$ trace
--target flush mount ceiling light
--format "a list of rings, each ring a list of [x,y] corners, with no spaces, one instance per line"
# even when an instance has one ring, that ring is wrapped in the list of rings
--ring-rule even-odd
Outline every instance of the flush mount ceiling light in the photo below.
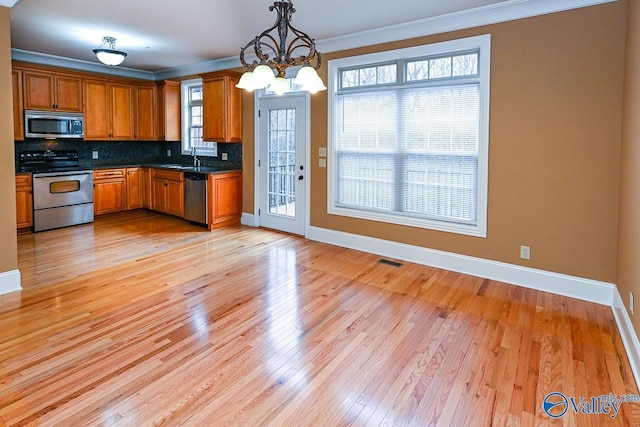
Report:
[[[290,0],[277,1],[268,9],[277,13],[275,24],[250,41],[240,52],[240,60],[246,71],[241,77],[237,87],[248,91],[273,86],[276,93],[284,93],[284,80],[287,68],[295,66],[301,66],[294,82],[304,90],[312,93],[327,89],[316,72],[321,67],[321,54],[316,49],[314,40],[304,32],[298,30],[291,25],[292,14],[296,11]],[[245,53],[251,46],[257,59],[250,64],[245,61]],[[278,34],[269,34],[276,29]],[[291,32],[292,36],[289,41],[287,39]]]
[[[100,48],[94,49],[93,52],[97,55],[98,60],[104,64],[111,66],[116,66],[121,64],[124,60],[127,55],[125,52],[117,50],[115,46],[116,39],[113,37],[103,36],[103,42]]]

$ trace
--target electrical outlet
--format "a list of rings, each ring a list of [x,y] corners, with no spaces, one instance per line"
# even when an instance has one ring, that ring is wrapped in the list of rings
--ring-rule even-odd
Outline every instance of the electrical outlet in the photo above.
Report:
[[[98,150],[93,150],[92,153],[92,159],[97,159],[99,158],[99,154]]]
[[[629,294],[629,310],[632,315],[634,314],[634,295],[631,291]]]
[[[171,149],[167,149],[167,157],[171,157]]]
[[[531,255],[529,246],[522,245],[521,247],[520,245],[520,258],[523,259],[529,260]]]
[[[222,160],[224,161],[228,160],[228,153],[222,153],[221,156]]]
[[[326,157],[327,155],[327,148],[325,147],[319,147],[319,156],[322,157]]]
[[[319,160],[319,167],[322,168],[326,168],[326,160],[327,159],[321,158]]]

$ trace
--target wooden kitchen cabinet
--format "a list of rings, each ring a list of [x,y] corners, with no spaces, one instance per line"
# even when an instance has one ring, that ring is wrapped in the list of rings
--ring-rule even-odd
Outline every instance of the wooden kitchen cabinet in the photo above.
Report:
[[[180,82],[170,81],[166,80],[157,82],[158,92],[158,139],[165,141],[181,141],[181,86]]]
[[[159,169],[153,169],[152,174],[151,209],[161,212],[180,217],[184,217],[184,196],[183,173],[178,171],[170,171]]]
[[[98,215],[126,210],[126,169],[106,169],[94,171],[94,214]]]
[[[106,81],[100,81],[84,80],[85,114],[85,140],[135,140],[134,85],[114,83]]]
[[[203,82],[203,141],[220,142],[242,142],[242,91],[236,87],[242,73],[230,71],[220,71],[201,75]]]
[[[209,211],[208,226],[209,230],[240,223],[242,212],[242,171],[217,174],[210,174],[208,180],[208,189]]]
[[[83,101],[82,80],[80,77],[70,76],[51,72],[23,70],[24,109],[57,111],[78,112],[83,112]]]
[[[142,208],[143,206],[143,179],[142,168],[127,168],[126,171],[126,198],[127,202],[126,209],[128,210]]]
[[[14,133],[14,140],[24,140],[24,135],[23,96],[22,71],[13,69],[12,72],[13,105]]]
[[[141,170],[141,179],[143,199],[143,208],[150,209],[152,208],[152,202],[151,204],[152,196],[152,169],[144,166]]]
[[[33,209],[32,186],[32,174],[16,174],[16,205],[17,227],[18,229],[30,227],[33,225]]]
[[[154,86],[139,86],[135,88],[136,98],[136,104],[135,114],[136,118],[135,129],[135,139],[140,140],[157,140],[157,118],[157,104],[157,88]]]

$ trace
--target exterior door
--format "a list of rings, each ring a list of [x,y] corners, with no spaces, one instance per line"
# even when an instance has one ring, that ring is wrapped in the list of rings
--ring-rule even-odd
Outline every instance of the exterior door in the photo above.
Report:
[[[259,102],[259,116],[260,154],[259,161],[260,187],[258,221],[261,226],[297,234],[304,235],[307,221],[306,194],[307,185],[306,142],[307,127],[306,100],[305,95],[274,98],[261,98]]]

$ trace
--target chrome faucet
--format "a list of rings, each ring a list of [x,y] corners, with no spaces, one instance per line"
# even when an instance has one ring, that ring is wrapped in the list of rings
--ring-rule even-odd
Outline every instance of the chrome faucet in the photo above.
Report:
[[[193,157],[193,166],[197,168],[199,168],[201,164],[201,160],[197,158],[197,152],[196,147],[192,147],[191,150],[191,154]]]

